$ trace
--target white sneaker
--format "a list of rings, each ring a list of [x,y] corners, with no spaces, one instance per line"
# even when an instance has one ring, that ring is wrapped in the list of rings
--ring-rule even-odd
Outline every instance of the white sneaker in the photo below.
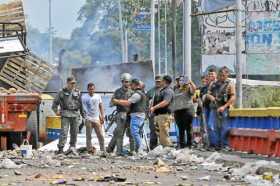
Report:
[[[139,149],[137,154],[139,155],[137,156],[143,157],[147,155],[147,154],[143,149]]]

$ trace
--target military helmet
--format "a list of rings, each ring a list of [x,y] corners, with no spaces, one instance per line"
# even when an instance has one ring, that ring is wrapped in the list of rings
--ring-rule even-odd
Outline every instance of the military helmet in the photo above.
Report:
[[[131,74],[127,73],[125,73],[121,74],[121,78],[120,76],[121,81],[131,81],[132,77]]]

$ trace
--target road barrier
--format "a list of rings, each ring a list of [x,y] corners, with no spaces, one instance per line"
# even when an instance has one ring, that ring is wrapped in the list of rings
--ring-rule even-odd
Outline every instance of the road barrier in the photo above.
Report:
[[[229,144],[230,146],[233,150],[245,152],[258,154],[263,155],[276,156],[280,157],[280,131],[261,129],[232,129],[230,132],[229,140]]]

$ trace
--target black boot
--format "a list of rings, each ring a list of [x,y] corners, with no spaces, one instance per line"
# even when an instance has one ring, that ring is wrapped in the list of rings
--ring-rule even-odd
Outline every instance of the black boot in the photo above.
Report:
[[[58,151],[55,152],[56,156],[57,155],[65,153],[63,152],[63,148],[58,148]]]

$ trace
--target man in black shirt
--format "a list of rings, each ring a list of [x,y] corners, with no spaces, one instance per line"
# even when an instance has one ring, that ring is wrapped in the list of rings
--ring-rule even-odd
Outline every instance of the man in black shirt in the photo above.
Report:
[[[155,86],[147,92],[146,96],[147,98],[148,103],[146,104],[150,107],[151,106],[153,106],[154,97],[159,94],[160,91],[162,87],[162,77],[160,76],[156,76],[155,79]],[[156,130],[154,120],[154,114],[148,114],[149,121],[150,135],[150,149],[153,150],[158,144],[158,137],[156,133]]]
[[[169,137],[169,132],[171,121],[171,112],[170,105],[172,101],[174,96],[174,92],[170,85],[171,85],[173,79],[169,76],[167,75],[163,77],[163,87],[160,91],[159,94],[154,97],[153,105],[150,109],[150,113],[155,115],[154,119],[157,130],[157,134],[159,137],[160,144],[164,146],[172,146],[172,143]]]

